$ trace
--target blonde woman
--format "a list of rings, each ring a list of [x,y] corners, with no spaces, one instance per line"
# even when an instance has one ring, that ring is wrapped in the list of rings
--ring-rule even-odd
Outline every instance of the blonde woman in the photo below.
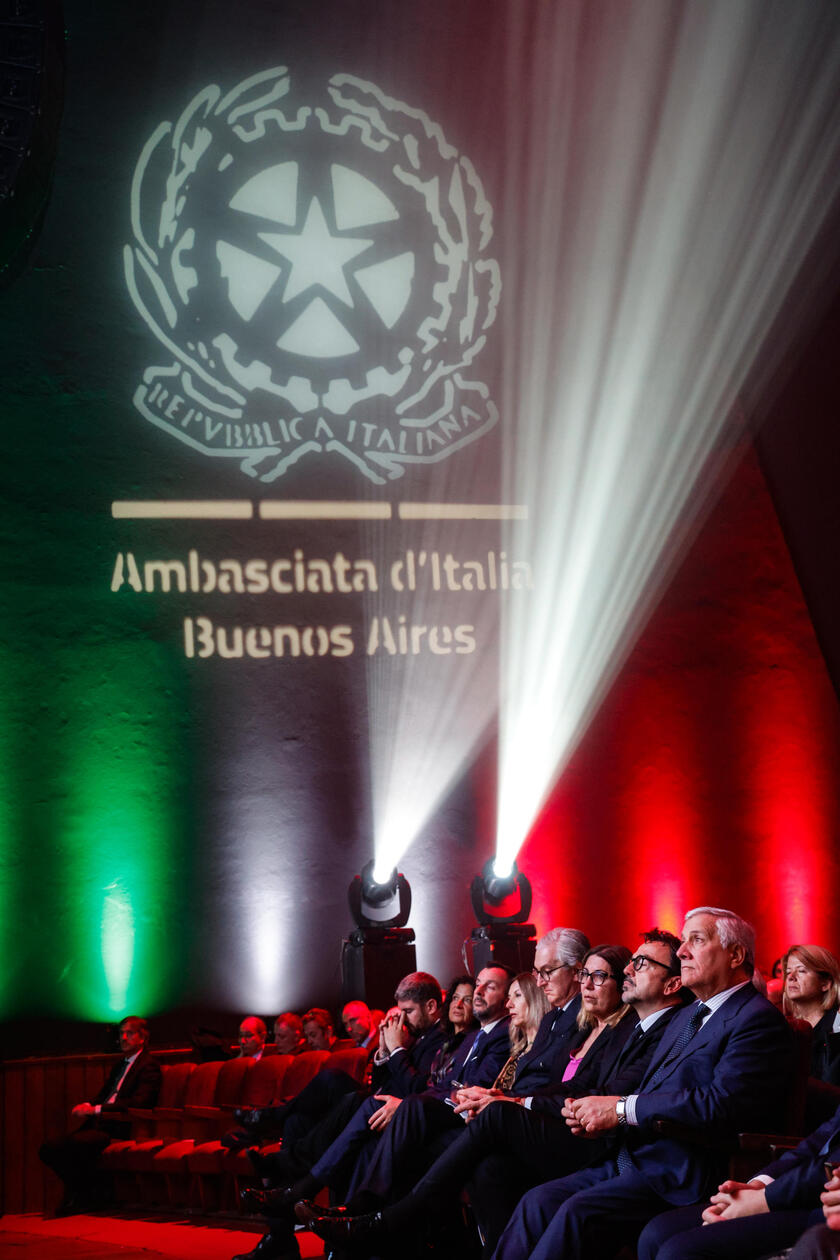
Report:
[[[515,977],[510,986],[506,1006],[510,1016],[510,1034],[511,1054],[496,1078],[493,1088],[499,1090],[510,1090],[517,1077],[520,1059],[531,1050],[541,1022],[550,1007],[544,991],[540,988],[531,972],[522,972]]]
[[[840,1013],[837,1006],[840,1001],[840,963],[832,953],[818,945],[792,945],[784,955],[782,972],[784,979],[783,1010],[787,1015],[807,1021],[813,1029],[811,1045],[811,1075],[833,1085],[840,1085]]]

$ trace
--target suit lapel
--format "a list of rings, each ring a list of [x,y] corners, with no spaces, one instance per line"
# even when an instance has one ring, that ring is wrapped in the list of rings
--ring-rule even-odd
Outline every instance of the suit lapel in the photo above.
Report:
[[[642,1091],[653,1075],[658,1072],[668,1075],[677,1067],[686,1053],[694,1053],[709,1043],[720,1039],[722,1029],[739,1017],[743,1006],[757,993],[752,984],[747,984],[730,997],[719,1009],[712,1014],[689,1042],[682,1048],[679,1043],[685,1024],[690,1021],[694,1004],[688,1007],[675,1019],[647,1070],[641,1087]]]

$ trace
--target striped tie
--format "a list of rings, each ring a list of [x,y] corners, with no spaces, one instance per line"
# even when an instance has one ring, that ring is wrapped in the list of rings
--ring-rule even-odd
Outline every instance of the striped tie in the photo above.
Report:
[[[705,1017],[709,1013],[709,1009],[704,1003],[698,1003],[686,1025],[679,1039],[672,1047],[669,1054],[646,1084],[646,1089],[658,1084],[664,1075],[667,1068],[684,1050],[700,1028]],[[617,1158],[619,1173],[624,1173],[633,1166],[625,1140],[618,1151]]]

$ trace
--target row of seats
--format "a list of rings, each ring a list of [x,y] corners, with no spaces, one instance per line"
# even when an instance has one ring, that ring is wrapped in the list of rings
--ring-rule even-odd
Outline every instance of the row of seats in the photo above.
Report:
[[[295,1055],[274,1055],[255,1060],[244,1058],[200,1064],[184,1063],[164,1066],[158,1106],[150,1110],[131,1109],[132,1133],[129,1139],[114,1141],[104,1150],[101,1167],[113,1174],[118,1199],[142,1204],[161,1203],[202,1211],[238,1208],[241,1182],[255,1178],[246,1153],[228,1151],[218,1139],[235,1124],[233,1113],[238,1108],[259,1108],[282,1103],[295,1096],[325,1065],[348,1073],[361,1084],[366,1066],[367,1050],[354,1048],[335,1051],[310,1051]]]

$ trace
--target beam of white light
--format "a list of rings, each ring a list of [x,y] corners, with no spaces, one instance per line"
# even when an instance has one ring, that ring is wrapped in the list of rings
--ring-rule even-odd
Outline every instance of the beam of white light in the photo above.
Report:
[[[833,3],[786,4],[768,0],[720,0],[668,4],[640,0],[625,6],[553,5],[538,9],[535,27],[511,32],[506,152],[523,154],[499,220],[528,243],[515,310],[506,305],[501,412],[506,424],[506,500],[529,504],[529,517],[515,535],[534,564],[535,591],[528,601],[506,600],[502,628],[498,855],[505,863],[515,855],[634,637],[673,556],[676,533],[703,498],[696,479],[717,458],[724,426],[810,247],[837,198],[840,154],[840,9]],[[529,92],[544,97],[530,107],[527,127],[516,100]],[[518,76],[527,61],[529,82]],[[509,238],[503,257],[518,245]]]
[[[488,572],[488,545],[499,553],[498,539],[488,541],[488,528],[471,521],[448,522],[437,519],[412,525],[403,535],[394,535],[388,554],[404,557],[409,550],[427,557],[426,565],[418,571],[417,589],[396,594],[387,588],[368,604],[366,624],[387,618],[399,651],[392,655],[380,645],[366,662],[371,758],[373,824],[377,872],[389,872],[398,863],[464,771],[495,718],[497,696],[498,591],[433,591],[428,561],[432,553],[477,559]],[[434,627],[451,635],[462,633],[463,643],[451,638],[446,655],[429,651],[429,633]],[[412,650],[411,628],[426,627],[416,653]],[[473,650],[461,651],[464,644],[474,644]],[[511,558],[519,549],[512,545]]]

